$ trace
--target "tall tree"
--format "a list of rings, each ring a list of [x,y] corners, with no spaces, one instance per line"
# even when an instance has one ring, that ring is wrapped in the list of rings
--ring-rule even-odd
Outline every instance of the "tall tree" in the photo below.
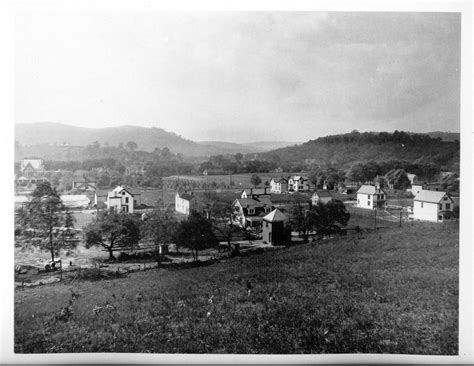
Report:
[[[31,201],[27,203],[19,219],[27,227],[35,229],[42,236],[48,238],[48,248],[51,254],[51,260],[54,261],[55,255],[55,241],[57,234],[56,228],[61,226],[65,218],[64,206],[56,189],[52,187],[49,182],[45,182],[38,184],[32,195]]]
[[[183,221],[178,225],[175,237],[175,242],[180,246],[191,249],[195,261],[198,261],[198,254],[199,250],[203,250],[217,245],[217,241],[213,229],[211,221],[207,219],[201,214],[195,211],[192,211],[187,220]]]
[[[350,218],[350,214],[346,210],[346,208],[343,202],[339,200],[332,200],[325,204],[320,203],[312,208],[312,210],[314,217],[315,228],[317,232],[318,236],[330,235],[334,233],[340,232],[341,228],[347,225]]]
[[[255,175],[252,175],[250,180],[252,184],[256,187],[262,182],[262,180],[258,175],[254,174]]]
[[[211,221],[214,231],[218,233],[227,243],[230,251],[231,247],[231,242],[234,234],[240,231],[240,226],[234,225],[235,217],[235,212],[230,202],[227,202],[220,200],[218,195],[211,193],[206,193],[204,199],[204,210],[208,219]]]
[[[313,229],[315,225],[315,216],[313,211],[309,209],[309,203],[305,201],[302,197],[298,197],[294,196],[292,200],[290,211],[290,223],[293,230],[298,232],[300,236],[302,236],[304,242],[307,242],[309,234]]]
[[[139,224],[131,215],[122,212],[118,213],[112,210],[108,211],[104,211],[99,213],[96,221],[91,223],[84,228],[86,248],[97,245],[101,246],[109,252],[109,259],[114,260],[115,258],[113,252],[116,247],[121,246],[131,249],[139,242],[140,237]]]
[[[173,212],[171,208],[165,209],[161,208],[163,204],[158,203],[158,207],[151,212],[144,215],[142,226],[142,232],[144,237],[149,239],[153,242],[155,250],[155,257],[159,265],[161,261],[159,247],[163,244],[169,243],[173,239],[177,222],[173,216]]]

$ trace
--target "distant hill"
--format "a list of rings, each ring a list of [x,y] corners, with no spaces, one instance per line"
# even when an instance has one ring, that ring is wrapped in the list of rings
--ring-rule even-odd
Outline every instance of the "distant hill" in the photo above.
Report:
[[[297,144],[299,144],[295,142],[275,141],[265,141],[245,143],[236,143],[217,141],[200,141],[199,143],[204,145],[217,147],[223,150],[227,150],[229,154],[230,153],[240,153],[244,154],[251,153],[259,153]]]
[[[431,137],[436,138],[440,138],[444,141],[453,141],[457,140],[460,141],[460,133],[448,132],[435,131],[433,132],[426,133]]]
[[[96,141],[103,145],[116,146],[121,143],[125,144],[130,141],[137,142],[139,150],[152,151],[157,147],[161,149],[167,146],[172,152],[191,157],[207,157],[211,155],[260,152],[285,145],[285,143],[267,143],[266,148],[261,144],[238,144],[223,142],[197,142],[186,139],[176,134],[160,128],[150,127],[126,126],[94,129],[47,122],[42,123],[20,124],[15,124],[15,139],[22,146],[23,155],[29,155],[40,156],[44,158],[58,157],[67,160],[79,154],[80,147],[86,146]]]
[[[441,137],[433,138],[427,134],[415,134],[397,131],[393,133],[371,133],[367,132],[363,133],[355,132],[339,135],[328,136],[309,141],[300,145],[287,147],[258,154],[257,158],[277,161],[282,164],[287,163],[301,163],[305,161],[310,161],[314,164],[332,164],[339,167],[348,167],[357,162],[401,160],[424,163],[431,163],[441,166],[451,167],[455,166],[459,167],[460,151],[459,142],[451,141],[442,141]]]

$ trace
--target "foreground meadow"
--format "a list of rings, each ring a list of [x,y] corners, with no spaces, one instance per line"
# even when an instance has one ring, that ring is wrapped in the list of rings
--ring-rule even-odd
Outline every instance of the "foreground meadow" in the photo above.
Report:
[[[151,270],[109,280],[64,282],[15,292],[15,353],[73,352],[254,353],[391,353],[449,355],[458,354],[458,225],[409,223],[400,228],[386,228],[374,233],[364,233],[359,237],[344,237],[273,251],[225,260],[212,265],[180,270]]]

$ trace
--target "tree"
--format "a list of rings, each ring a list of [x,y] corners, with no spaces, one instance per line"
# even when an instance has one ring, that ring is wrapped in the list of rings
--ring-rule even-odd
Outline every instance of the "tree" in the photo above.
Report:
[[[252,175],[250,180],[252,184],[256,187],[262,182],[262,180],[258,175],[254,174],[255,175]]]
[[[71,241],[67,240],[75,235],[74,229],[74,225],[77,221],[70,211],[66,210],[64,218],[64,227],[61,231],[60,236],[61,247],[72,247],[71,242]],[[75,247],[75,242],[72,242],[72,243]]]
[[[340,231],[342,227],[346,226],[350,218],[350,214],[346,210],[346,208],[343,202],[339,200],[332,200],[325,204],[320,203],[312,208],[314,215],[314,220],[315,226],[318,236],[330,235],[336,233]]]
[[[309,210],[309,203],[305,202],[304,198],[294,196],[292,204],[290,211],[290,222],[293,230],[298,231],[299,235],[303,237],[303,241],[307,242],[310,231],[312,231],[315,225],[315,216],[313,210]]]
[[[127,149],[130,149],[128,150],[133,151],[137,149],[138,147],[137,143],[136,143],[133,141],[128,141],[126,145]]]
[[[235,217],[235,213],[234,209],[230,203],[219,200],[217,195],[210,193],[206,193],[204,198],[205,202],[204,207],[207,217],[212,222],[213,228],[227,243],[230,251],[231,247],[231,242],[234,234],[240,230],[239,226],[234,225]]]
[[[159,248],[161,244],[169,243],[172,240],[175,233],[176,222],[171,209],[156,208],[150,213],[146,213],[142,225],[143,236],[149,239],[153,242],[155,250],[155,257],[159,265],[160,263],[160,255]],[[158,207],[163,206],[159,202]]]
[[[178,225],[175,237],[175,241],[177,245],[191,249],[195,261],[198,261],[198,251],[206,249],[217,245],[217,240],[214,234],[211,221],[207,219],[202,215],[195,211],[192,210],[187,220],[183,221]]]
[[[53,188],[49,182],[44,182],[39,184],[38,184],[32,195],[31,201],[27,203],[19,219],[23,225],[38,231],[40,236],[48,238],[48,245],[51,255],[51,260],[54,261],[56,248],[53,238],[57,237],[57,232],[56,228],[61,226],[65,219],[64,206],[55,188]]]
[[[109,211],[104,211],[99,213],[96,221],[86,226],[84,230],[85,234],[85,240],[86,248],[97,245],[101,246],[109,252],[109,259],[114,260],[115,258],[113,254],[114,249],[118,246],[124,246],[131,249],[138,243],[140,236],[139,226],[136,220],[129,214],[120,212],[120,213],[111,210]]]
[[[385,179],[389,182],[388,183],[392,184],[394,189],[405,189],[409,187],[410,185],[410,180],[409,180],[406,172],[402,169],[393,169],[385,175]]]

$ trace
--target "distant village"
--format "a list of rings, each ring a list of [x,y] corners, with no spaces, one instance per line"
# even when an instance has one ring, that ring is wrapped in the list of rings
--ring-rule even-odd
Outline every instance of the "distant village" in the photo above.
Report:
[[[319,203],[327,203],[333,200],[340,200],[352,207],[368,211],[379,210],[383,211],[393,206],[389,192],[393,191],[390,184],[381,184],[379,179],[374,182],[356,182],[346,181],[330,189],[324,184],[320,190],[304,175],[286,175],[278,171],[266,186],[243,187],[239,190],[235,188],[225,191],[216,188],[215,194],[225,196],[234,213],[232,220],[234,224],[254,231],[270,244],[277,239],[280,226],[285,226],[290,220],[290,206],[296,197],[308,208]],[[132,214],[142,214],[153,208],[160,202],[164,205],[163,190],[153,189],[142,189],[121,184],[111,189],[101,189],[94,180],[88,178],[84,175],[73,180],[71,192],[62,192],[60,196],[65,207],[75,210],[111,210]],[[397,208],[402,209],[407,220],[416,220],[438,222],[457,219],[454,207],[460,203],[456,199],[446,192],[439,190],[436,185],[419,181],[415,174],[407,174],[410,184],[405,193],[405,197],[413,197],[410,203]],[[26,158],[21,161],[20,171],[15,178],[16,193],[15,198],[15,206],[20,207],[31,200],[31,193],[38,183],[48,181],[48,174],[44,167],[44,161],[39,158]],[[204,211],[202,204],[203,190],[189,190],[178,187],[172,195],[175,201],[166,203],[172,205],[177,216],[183,218],[193,211]]]

